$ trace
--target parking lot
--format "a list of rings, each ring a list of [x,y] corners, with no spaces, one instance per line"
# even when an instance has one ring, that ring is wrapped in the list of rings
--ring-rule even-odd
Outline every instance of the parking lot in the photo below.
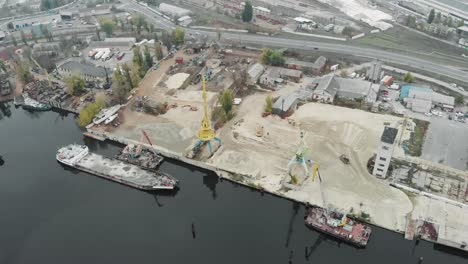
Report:
[[[423,147],[421,158],[446,165],[457,169],[464,170],[468,169],[468,124],[459,122],[442,117],[436,117],[434,116],[430,118],[430,124]]]

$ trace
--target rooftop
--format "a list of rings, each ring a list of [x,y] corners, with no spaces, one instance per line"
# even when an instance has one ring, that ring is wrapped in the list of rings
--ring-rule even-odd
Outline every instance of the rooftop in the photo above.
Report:
[[[259,63],[255,63],[248,71],[248,73],[251,78],[254,78],[259,77],[262,72],[263,74],[264,68],[264,66]]]
[[[338,91],[339,87],[339,83],[335,80],[335,76],[332,74],[328,74],[319,80],[318,86],[316,87],[315,92],[326,92],[332,96],[335,96]]]
[[[75,61],[70,61],[63,64],[58,68],[60,68],[67,71],[80,73],[81,74],[95,77],[100,78],[105,78],[106,76],[106,72],[104,68],[102,67],[97,67],[85,64],[80,63]]]
[[[393,144],[395,141],[396,137],[398,133],[398,129],[386,126],[384,129],[381,139],[381,141],[389,144]]]
[[[274,109],[280,109],[283,111],[288,111],[299,99],[297,95],[293,93],[286,96],[280,96],[276,101],[273,106]]]

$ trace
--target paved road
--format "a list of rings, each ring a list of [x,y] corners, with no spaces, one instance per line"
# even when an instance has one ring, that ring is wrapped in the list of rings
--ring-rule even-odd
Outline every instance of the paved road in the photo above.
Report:
[[[468,84],[468,73],[453,67],[422,59],[407,55],[365,47],[360,47],[348,44],[323,42],[318,42],[306,40],[298,40],[248,34],[231,33],[225,32],[222,39],[229,40],[240,40],[246,45],[252,44],[285,48],[294,48],[308,50],[319,50],[327,52],[337,53],[362,57],[371,58],[376,58],[388,62],[395,63],[427,71],[436,74],[443,75]],[[146,7],[129,0],[122,0],[123,4],[121,7],[126,10],[138,12],[146,16],[153,23],[164,29],[174,29],[175,25]],[[195,30],[188,29],[189,32],[197,31],[215,37],[216,33],[207,31]]]

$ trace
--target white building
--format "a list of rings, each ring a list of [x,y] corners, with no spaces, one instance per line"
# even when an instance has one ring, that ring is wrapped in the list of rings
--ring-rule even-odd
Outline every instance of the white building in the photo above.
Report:
[[[398,129],[389,127],[385,127],[381,139],[381,141],[378,148],[373,171],[373,175],[379,178],[386,179],[387,173],[391,160],[394,148],[395,139],[398,133]]]
[[[159,7],[160,11],[172,17],[181,17],[186,16],[190,14],[190,10],[185,9],[180,7],[164,3],[161,3]]]

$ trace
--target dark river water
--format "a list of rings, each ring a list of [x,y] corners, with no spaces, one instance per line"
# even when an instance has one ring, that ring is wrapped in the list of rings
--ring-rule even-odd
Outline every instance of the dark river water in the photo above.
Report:
[[[137,190],[62,166],[55,159],[56,150],[61,146],[71,143],[86,143],[92,151],[109,156],[115,155],[121,146],[109,143],[101,143],[85,139],[76,124],[73,115],[61,115],[55,112],[31,113],[10,105],[0,106],[0,155],[4,157],[0,167],[0,264],[19,263],[81,263],[111,264],[128,263],[216,263],[340,263],[418,263],[421,256],[424,263],[468,264],[468,256],[457,251],[422,241],[418,244],[405,240],[402,235],[375,227],[367,249],[359,249],[340,243],[307,228],[303,221],[305,210],[303,206],[284,199],[260,193],[227,181],[221,181],[212,173],[171,161],[165,161],[160,168],[181,180],[178,192],[149,193]],[[191,224],[195,225],[195,238],[192,237]],[[305,247],[309,248],[310,256],[306,260]]]

